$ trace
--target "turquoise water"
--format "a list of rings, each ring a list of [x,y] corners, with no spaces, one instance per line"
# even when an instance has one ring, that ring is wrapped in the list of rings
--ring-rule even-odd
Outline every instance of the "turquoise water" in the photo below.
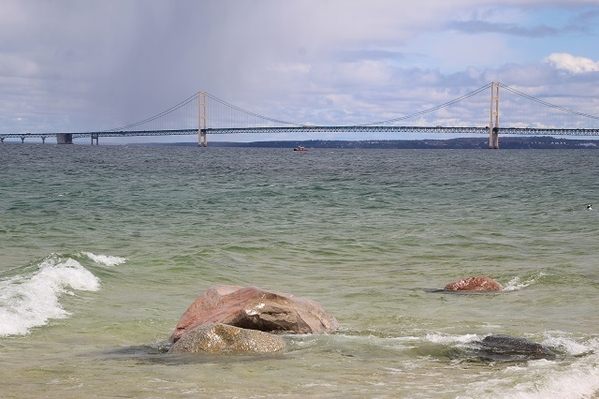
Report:
[[[599,397],[599,335],[597,241],[599,230],[599,152],[591,150],[313,150],[299,154],[287,149],[206,148],[154,146],[67,146],[6,144],[0,147],[0,363],[0,396],[10,398],[138,397],[143,398],[304,398],[590,398]],[[200,293],[215,284],[254,285],[316,300],[343,325],[337,334],[286,336],[287,352],[272,356],[175,356],[164,353],[168,339],[183,312]],[[558,359],[515,362],[485,362],[464,355],[474,342],[492,333],[516,335],[546,344],[559,353]],[[434,292],[453,280],[483,274],[498,280],[506,288],[503,293],[459,295]],[[596,210],[587,210],[585,204],[596,202]]]

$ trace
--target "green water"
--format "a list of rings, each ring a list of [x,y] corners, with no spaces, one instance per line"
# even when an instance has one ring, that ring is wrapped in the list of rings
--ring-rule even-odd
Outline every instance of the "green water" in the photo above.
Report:
[[[599,392],[599,367],[597,238],[599,230],[599,152],[591,150],[478,150],[312,150],[302,154],[283,149],[244,149],[149,146],[64,146],[7,144],[0,147],[0,365],[0,396],[11,398],[139,397],[144,398],[298,398],[302,397],[353,398],[592,398]],[[208,287],[218,284],[253,285],[316,300],[343,325],[338,333],[319,336],[286,336],[288,351],[274,356],[175,356],[164,353],[166,342],[186,307]],[[484,362],[462,356],[465,347],[491,333],[518,335],[546,344],[559,353],[558,359],[503,363]],[[452,295],[434,291],[457,279],[482,274],[498,280],[507,290],[489,295]],[[585,204],[597,202],[595,210],[587,210]]]

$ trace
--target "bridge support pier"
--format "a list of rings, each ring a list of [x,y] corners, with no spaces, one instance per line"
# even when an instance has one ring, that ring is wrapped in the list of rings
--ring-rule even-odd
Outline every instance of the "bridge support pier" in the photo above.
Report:
[[[94,145],[94,140],[96,145],[99,145],[99,134],[95,133],[96,134],[92,133],[91,136],[91,145]]]
[[[201,131],[201,128],[198,133],[198,146],[201,147],[207,147],[207,135],[206,133]]]
[[[499,144],[498,137],[499,129],[496,125],[495,127],[488,129],[490,130],[489,135],[490,133],[489,140],[489,148],[492,149],[497,149],[499,148]]]
[[[73,143],[72,138],[72,134],[68,133],[57,133],[56,136],[57,140],[57,144],[71,144]]]
[[[498,149],[499,147],[498,137],[499,129],[499,88],[500,84],[497,82],[493,82],[491,85],[491,95],[490,112],[489,135],[489,149]]]

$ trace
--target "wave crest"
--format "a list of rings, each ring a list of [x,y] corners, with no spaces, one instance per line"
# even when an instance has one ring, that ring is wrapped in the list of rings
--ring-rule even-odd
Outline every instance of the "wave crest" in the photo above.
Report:
[[[0,281],[0,336],[28,334],[31,328],[47,324],[50,319],[57,319],[69,317],[70,313],[64,310],[60,302],[60,297],[65,294],[74,294],[71,290],[90,291],[96,291],[100,289],[100,280],[78,262],[70,258],[65,259],[53,254],[43,260],[31,270],[28,268],[22,273]]]

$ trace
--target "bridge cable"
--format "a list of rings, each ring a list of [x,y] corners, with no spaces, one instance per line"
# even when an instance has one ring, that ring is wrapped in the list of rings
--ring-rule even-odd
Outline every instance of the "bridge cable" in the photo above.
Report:
[[[478,94],[483,91],[488,89],[492,84],[487,84],[479,88],[474,91],[457,98],[450,101],[434,107],[424,110],[405,116],[397,118],[387,120],[379,122],[357,125],[358,126],[367,126],[387,124],[404,120],[409,119],[413,117],[418,116],[432,112],[446,107],[454,104]]]
[[[159,118],[175,111],[179,109],[188,104],[197,98],[197,92],[186,99],[170,108],[144,120],[122,126],[122,127],[105,130],[105,132],[120,131],[128,129],[145,124],[146,123],[151,122]]]
[[[243,113],[247,115],[253,116],[261,119],[266,120],[277,123],[288,125],[292,125],[301,127],[304,126],[308,126],[305,124],[297,123],[279,120],[267,117],[247,110],[226,102],[223,100],[208,93],[205,93],[207,97],[229,108]]]
[[[528,99],[549,107],[568,113],[586,117],[593,119],[599,120],[599,116],[595,116],[581,112],[562,107],[549,103],[545,101],[518,91],[506,85],[502,85],[501,87],[515,94]]]

